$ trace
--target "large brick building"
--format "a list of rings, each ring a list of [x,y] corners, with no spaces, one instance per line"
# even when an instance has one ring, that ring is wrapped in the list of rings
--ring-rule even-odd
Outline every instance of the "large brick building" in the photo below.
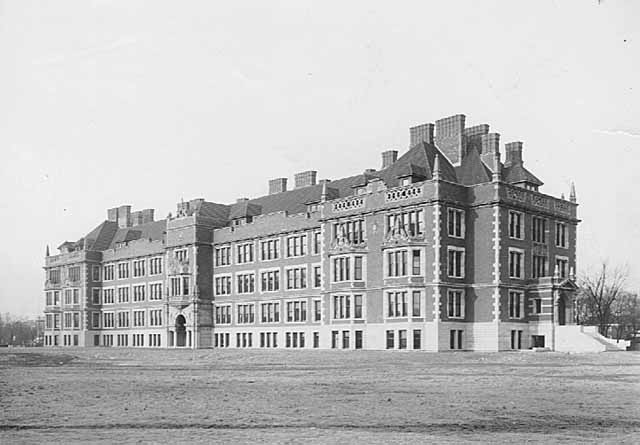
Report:
[[[288,191],[286,177],[270,180],[268,195],[227,205],[196,199],[178,203],[176,214],[155,222],[153,209],[132,212],[129,205],[108,210],[107,219],[78,241],[62,243],[59,254],[45,257],[45,344],[67,346],[314,348],[415,349],[437,351],[456,349],[489,351],[543,347],[561,349],[565,326],[573,324],[575,286],[577,206],[573,188],[568,200],[540,193],[541,181],[524,167],[522,142],[506,143],[504,161],[500,161],[499,136],[484,125],[465,128],[464,114],[411,128],[409,149],[398,158],[397,150],[382,152],[382,167],[341,179],[317,181],[315,170],[295,174],[295,186]]]

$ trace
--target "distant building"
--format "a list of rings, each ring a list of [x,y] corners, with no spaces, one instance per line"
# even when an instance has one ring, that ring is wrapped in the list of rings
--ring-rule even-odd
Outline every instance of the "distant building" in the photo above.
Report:
[[[540,193],[542,182],[523,165],[523,142],[506,143],[504,161],[500,160],[499,135],[484,125],[465,128],[465,115],[456,115],[410,129],[410,147],[400,158],[395,150],[382,152],[382,167],[337,180],[318,180],[315,170],[296,174],[293,188],[288,190],[286,177],[269,180],[267,195],[253,199],[239,198],[235,204],[221,204],[198,199],[178,203],[176,214],[155,222],[153,209],[132,212],[129,205],[107,210],[107,219],[77,242],[63,242],[58,255],[45,257],[45,345],[220,348],[302,348],[452,350],[494,351],[565,345],[562,326],[574,324],[577,206],[573,186],[568,200]]]

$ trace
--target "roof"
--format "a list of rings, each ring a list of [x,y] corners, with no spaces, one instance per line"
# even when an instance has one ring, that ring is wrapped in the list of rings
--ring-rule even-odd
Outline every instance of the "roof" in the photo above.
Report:
[[[543,185],[543,182],[530,172],[520,163],[516,164],[513,164],[503,169],[503,178],[505,182],[512,183],[527,182],[539,186]]]
[[[111,240],[109,246],[106,248],[115,248],[117,243],[126,242],[139,239],[146,239],[152,241],[159,241],[163,240],[166,227],[166,220],[161,220],[126,228],[118,228]]]

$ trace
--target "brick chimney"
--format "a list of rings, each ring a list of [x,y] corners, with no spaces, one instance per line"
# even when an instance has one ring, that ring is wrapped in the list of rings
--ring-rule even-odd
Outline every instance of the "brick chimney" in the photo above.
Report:
[[[523,142],[518,141],[505,144],[505,150],[506,154],[505,161],[505,167],[509,167],[513,165],[522,165],[523,161],[522,156]]]
[[[382,165],[381,169],[383,169],[387,168],[395,162],[397,161],[398,155],[398,151],[396,150],[388,150],[383,152],[382,153]]]
[[[107,210],[107,217],[108,221],[117,222],[120,228],[130,227],[132,223],[131,212],[131,205],[124,205],[116,208],[112,208]]]
[[[268,184],[269,188],[269,195],[285,192],[287,189],[287,178],[274,178],[276,179],[269,180]]]
[[[316,181],[317,171],[309,170],[311,171],[306,171],[295,174],[294,178],[295,184],[295,188],[307,187],[308,186],[316,185]]]
[[[432,144],[434,136],[434,124],[428,123],[412,127],[409,129],[410,133],[410,148],[413,147],[421,142],[426,142]]]
[[[500,134],[496,133],[481,134],[481,159],[490,169],[494,173],[498,173],[499,168],[500,156],[499,146],[500,142]]]
[[[482,138],[485,135],[489,133],[489,125],[485,124],[475,126],[466,128],[463,131],[465,139],[465,145],[467,153],[471,148],[475,148],[481,155],[483,153]]]
[[[435,145],[438,147],[454,166],[459,166],[465,153],[465,142],[464,137],[465,115],[460,114],[441,119],[436,121]]]

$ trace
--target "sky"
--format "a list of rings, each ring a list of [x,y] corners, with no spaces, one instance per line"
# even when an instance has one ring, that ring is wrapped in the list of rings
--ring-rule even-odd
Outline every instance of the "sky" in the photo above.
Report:
[[[467,115],[467,126],[485,123],[501,135],[501,143],[523,140],[525,166],[546,183],[540,191],[554,196],[567,195],[574,180],[579,204],[578,274],[591,273],[602,260],[629,267],[628,288],[640,291],[640,201],[638,197],[640,148],[640,1],[423,1],[415,2],[339,1],[238,2],[180,1],[63,1],[0,0],[0,232],[4,237],[0,254],[0,312],[29,316],[43,312],[44,256],[47,244],[53,252],[65,240],[78,240],[105,219],[108,208],[130,203],[134,209],[155,208],[158,219],[166,217],[181,199],[203,198],[220,203],[267,194],[267,180],[313,169],[320,179],[343,177],[381,166],[382,150],[408,150],[409,127],[459,113]]]

